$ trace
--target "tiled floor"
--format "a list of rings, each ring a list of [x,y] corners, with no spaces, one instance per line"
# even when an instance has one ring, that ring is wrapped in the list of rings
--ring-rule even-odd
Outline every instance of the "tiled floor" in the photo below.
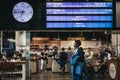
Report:
[[[66,73],[65,75],[61,75],[58,73],[54,73],[50,71],[45,71],[47,72],[40,72],[36,74],[31,74],[31,80],[72,80],[71,77],[71,75],[69,75]],[[13,76],[8,75],[4,75],[2,79],[0,79],[1,80],[21,80],[21,76],[19,75],[11,75]]]
[[[60,73],[54,73],[50,71],[47,71],[47,72],[39,72],[38,74],[33,74],[31,75],[31,80],[73,80],[71,79],[71,75],[69,75],[67,72],[65,75],[60,75]],[[96,75],[94,76],[94,79],[89,78],[89,80],[107,80],[107,79],[99,79],[98,75]],[[83,80],[85,80],[84,78]],[[109,80],[109,79],[108,80]]]
[[[61,75],[58,73],[53,73],[50,71],[46,71],[48,72],[39,72],[39,74],[32,74],[31,79],[32,80],[71,80],[71,76],[66,73],[65,75]]]
[[[60,73],[54,73],[50,71],[46,71],[48,72],[40,72],[36,74],[31,74],[31,80],[72,80],[71,77],[72,76],[66,73],[65,75],[60,75]],[[4,79],[1,80],[21,80],[21,79],[20,75],[16,75],[12,76],[4,76]],[[111,80],[109,79],[99,79],[98,75],[95,74],[94,79],[90,79],[89,77],[89,80]],[[27,80],[28,80],[28,79],[27,78]],[[83,80],[84,80],[84,79],[83,78]]]

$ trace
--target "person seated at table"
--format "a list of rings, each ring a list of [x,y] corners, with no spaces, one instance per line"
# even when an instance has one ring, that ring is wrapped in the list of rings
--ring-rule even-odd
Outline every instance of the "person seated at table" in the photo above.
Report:
[[[0,53],[0,60],[2,61],[6,61],[9,60],[5,57],[7,56],[2,55],[2,53]]]
[[[101,63],[106,65],[108,60],[111,60],[111,52],[110,51],[106,49],[104,52],[104,61]]]
[[[93,53],[91,48],[89,47],[85,52],[85,60],[87,61],[87,65],[92,64],[93,57]]]
[[[89,47],[85,53],[85,59],[87,60],[92,59],[93,55],[92,49]]]
[[[12,58],[14,54],[14,50],[7,50],[6,52],[6,56],[9,60],[10,59]]]
[[[110,50],[105,50],[105,53],[107,60],[111,60],[111,54]]]
[[[15,58],[19,58],[19,52],[18,51],[14,51],[14,53],[13,57]]]

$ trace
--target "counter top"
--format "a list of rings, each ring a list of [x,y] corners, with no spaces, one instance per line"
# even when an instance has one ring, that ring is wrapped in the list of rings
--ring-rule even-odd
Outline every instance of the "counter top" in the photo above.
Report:
[[[4,63],[2,64],[7,63],[19,64],[25,64],[26,62],[27,61],[22,61],[16,62],[4,61],[0,61],[0,64]]]

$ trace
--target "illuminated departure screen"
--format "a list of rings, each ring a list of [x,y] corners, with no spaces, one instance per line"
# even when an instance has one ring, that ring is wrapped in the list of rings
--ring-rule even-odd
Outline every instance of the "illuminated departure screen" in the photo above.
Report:
[[[105,28],[109,28],[107,29],[113,28],[113,6],[112,2],[46,2],[46,27],[49,28],[66,28],[64,29],[71,28],[86,28],[84,29],[89,28],[96,28],[100,29]]]

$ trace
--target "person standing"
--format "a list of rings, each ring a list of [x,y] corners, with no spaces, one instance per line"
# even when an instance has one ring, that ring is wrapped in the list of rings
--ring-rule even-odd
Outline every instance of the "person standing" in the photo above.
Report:
[[[73,52],[71,48],[72,47],[68,47],[68,50],[66,51],[67,55],[68,69],[68,73],[70,74],[71,73],[70,62],[71,58],[73,54]]]
[[[42,72],[44,69],[44,49],[41,53],[40,57],[41,59],[40,66]]]
[[[60,53],[60,69],[61,69],[64,76],[65,73],[65,65],[67,61],[67,55],[65,51],[65,48],[63,47],[61,52]]]
[[[100,53],[99,58],[101,64],[102,62],[103,64],[105,55],[104,48],[103,47],[100,47]]]
[[[46,72],[48,61],[48,53],[45,53],[44,56],[44,64],[43,65],[45,73]]]
[[[58,55],[58,50],[56,46],[53,50],[53,57],[55,60],[57,53]]]
[[[79,40],[75,40],[74,43],[74,45],[73,45],[75,49],[75,52],[71,59],[70,64],[71,62],[71,68],[72,80],[82,80],[83,73],[85,72],[85,59],[83,49],[80,47],[79,46],[81,45],[81,41]],[[87,78],[84,80],[89,80]]]

